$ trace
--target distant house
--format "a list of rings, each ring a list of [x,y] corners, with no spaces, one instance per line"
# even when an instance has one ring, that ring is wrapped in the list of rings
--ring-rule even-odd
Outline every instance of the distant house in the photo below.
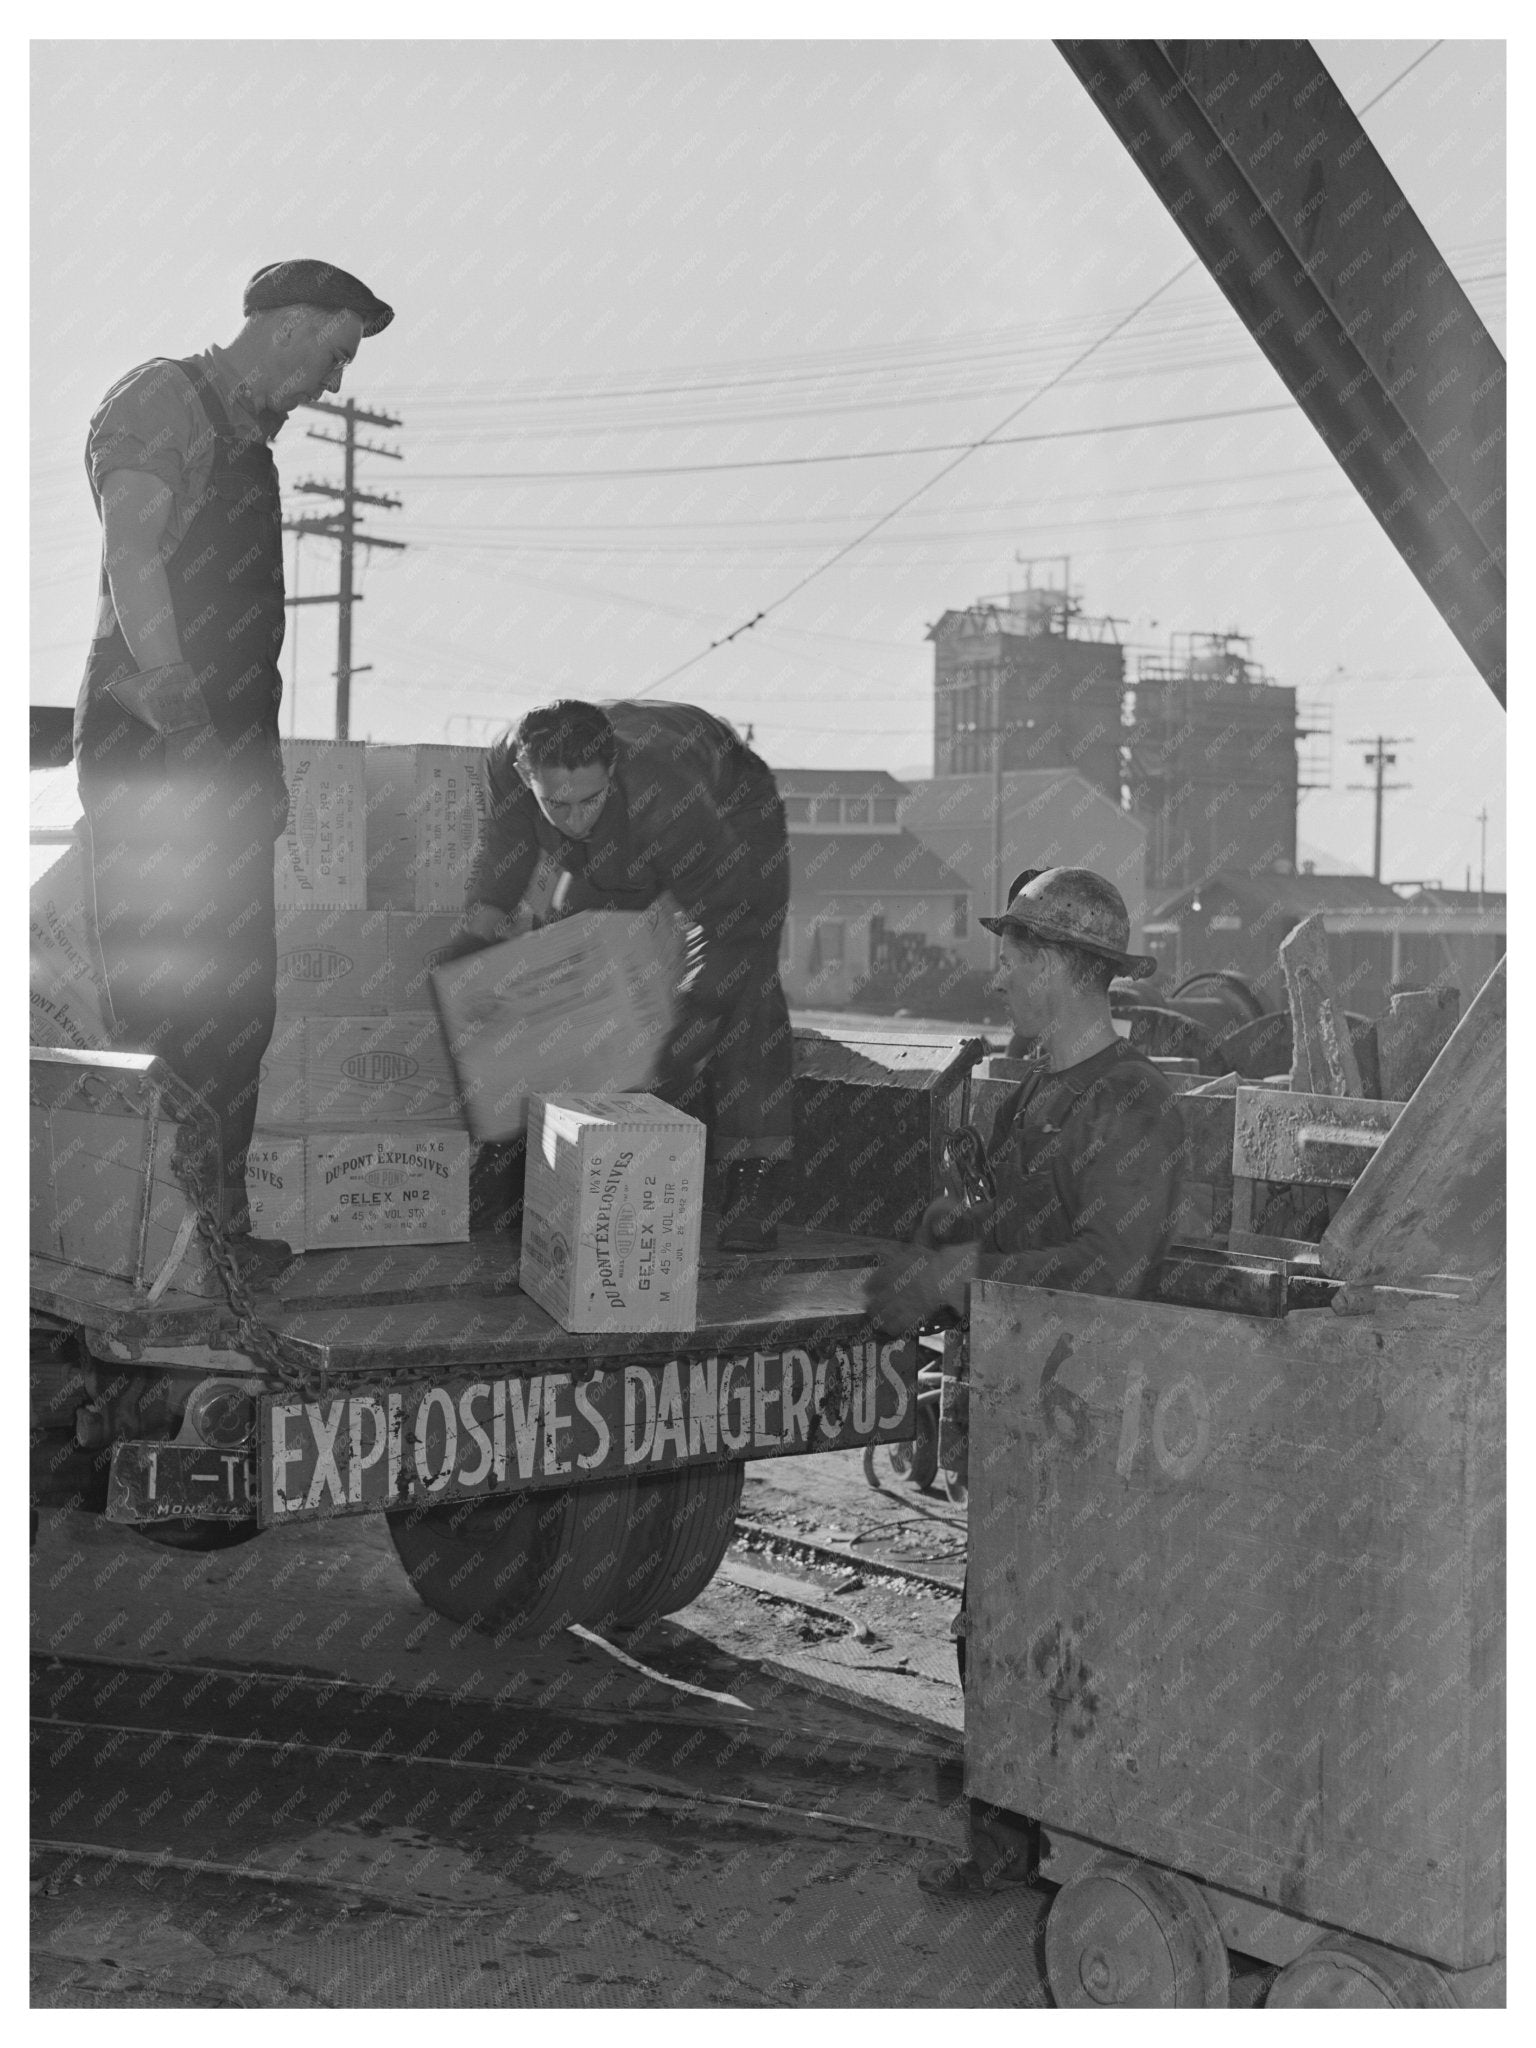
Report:
[[[1144,824],[1074,769],[1008,770],[1004,775],[1000,835],[995,824],[994,780],[990,774],[949,775],[907,784],[900,806],[900,822],[969,883],[976,916],[989,915],[1014,876],[1025,867],[1087,866],[1113,882],[1126,900],[1134,945],[1143,920],[1147,833]],[[986,968],[994,958],[995,940],[973,921],[970,933],[959,949],[969,965]]]
[[[1145,926],[1147,949],[1163,963],[1162,986],[1170,989],[1195,972],[1226,968],[1242,973],[1277,1009],[1285,1006],[1286,994],[1277,948],[1290,930],[1313,912],[1323,914],[1333,972],[1348,1009],[1372,1016],[1384,1012],[1393,988],[1458,987],[1465,1007],[1506,949],[1506,898],[1487,894],[1478,908],[1476,892],[1416,890],[1409,896],[1367,876],[1310,874],[1249,876],[1222,872],[1158,905]]]
[[[808,1007],[844,1004],[877,962],[885,942],[914,937],[934,946],[951,947],[966,937],[970,920],[969,883],[898,822],[904,786],[882,770],[776,769],[776,779],[785,803],[791,860],[791,902],[781,952],[781,974],[790,1002]]]

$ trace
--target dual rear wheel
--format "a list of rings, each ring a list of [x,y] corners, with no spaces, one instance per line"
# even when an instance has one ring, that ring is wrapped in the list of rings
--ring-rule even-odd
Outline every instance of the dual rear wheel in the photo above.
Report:
[[[630,1628],[688,1605],[710,1581],[730,1542],[744,1481],[742,1465],[697,1466],[642,1479],[627,1478],[482,1502],[421,1506],[389,1513],[387,1520],[397,1553],[420,1599],[436,1613],[499,1634],[523,1638],[551,1635],[573,1625]]]

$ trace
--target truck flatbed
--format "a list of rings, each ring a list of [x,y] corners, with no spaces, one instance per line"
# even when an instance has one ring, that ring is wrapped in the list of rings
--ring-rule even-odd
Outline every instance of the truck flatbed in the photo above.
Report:
[[[461,1243],[309,1252],[299,1256],[275,1288],[252,1298],[263,1321],[279,1335],[306,1343],[329,1374],[425,1371],[452,1365],[532,1366],[555,1359],[604,1358],[777,1346],[814,1336],[821,1342],[847,1341],[868,1328],[862,1301],[862,1274],[892,1247],[883,1239],[789,1227],[775,1252],[754,1255],[703,1253],[697,1326],[689,1332],[570,1334],[517,1286],[516,1243],[503,1234],[485,1234]],[[154,1304],[129,1282],[36,1255],[30,1261],[31,1306],[80,1328],[101,1354],[127,1360],[180,1347],[238,1348],[235,1319],[224,1297],[167,1290]]]

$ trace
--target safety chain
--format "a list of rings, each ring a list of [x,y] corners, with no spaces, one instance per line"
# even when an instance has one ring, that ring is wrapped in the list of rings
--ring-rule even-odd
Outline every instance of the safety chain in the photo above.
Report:
[[[210,1120],[201,1106],[180,1120],[172,1157],[173,1168],[194,1209],[197,1226],[235,1316],[239,1347],[270,1371],[287,1390],[305,1397],[326,1396],[327,1380],[324,1362],[312,1364],[308,1347],[292,1343],[260,1320],[221,1221],[216,1195],[217,1182],[210,1168],[217,1166],[217,1148]]]

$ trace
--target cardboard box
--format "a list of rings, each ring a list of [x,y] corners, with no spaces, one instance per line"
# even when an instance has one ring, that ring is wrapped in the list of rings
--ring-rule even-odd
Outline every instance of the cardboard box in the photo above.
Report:
[[[307,1132],[304,1137],[306,1198],[305,1227],[309,1249],[465,1241],[469,1234],[470,1141],[464,1130],[419,1124],[399,1128],[364,1132]]]
[[[302,1125],[305,1119],[307,1019],[302,1013],[279,1018],[260,1067],[256,1116],[262,1125]]]
[[[535,1098],[530,1111],[519,1285],[566,1329],[575,1332],[623,1331],[684,1332],[695,1328],[706,1134],[704,1124],[647,1094],[608,1093]]]
[[[247,1153],[246,1183],[253,1230],[259,1236],[284,1240],[297,1252],[309,1248],[306,1215],[305,1141],[302,1135],[257,1130]]]
[[[274,848],[276,900],[279,906],[361,908],[366,908],[365,827],[365,748],[361,743],[300,740],[282,741],[283,765],[291,799],[287,827]]]
[[[88,917],[89,874],[79,842],[55,850],[56,856],[31,885],[29,909],[30,974],[29,995],[29,1034],[31,1043],[77,1049],[103,1049],[110,1043],[102,991],[97,977],[94,944]]]
[[[387,1127],[405,1120],[421,1120],[463,1127],[460,1090],[436,1013],[427,1010],[382,1016],[306,1018],[305,1069],[303,1121],[307,1127],[334,1125]]]
[[[386,1007],[390,1010],[425,1010],[434,1007],[429,972],[443,963],[442,955],[461,924],[460,913],[447,911],[418,913],[390,910],[381,914],[388,920],[388,996]]]
[[[277,997],[279,1014],[356,1015],[393,1009],[388,947],[388,913],[352,909],[280,907],[277,913]],[[430,1007],[430,997],[425,991],[414,1007]]]
[[[669,905],[658,904],[643,912],[586,912],[433,970],[430,980],[461,1087],[471,1134],[481,1141],[509,1138],[524,1130],[530,1096],[644,1088],[655,1078],[659,1057],[675,1021],[683,956],[680,930]]]
[[[485,803],[484,750],[477,747],[423,746],[371,746],[367,751],[368,904],[406,911],[453,910],[462,908]]]

